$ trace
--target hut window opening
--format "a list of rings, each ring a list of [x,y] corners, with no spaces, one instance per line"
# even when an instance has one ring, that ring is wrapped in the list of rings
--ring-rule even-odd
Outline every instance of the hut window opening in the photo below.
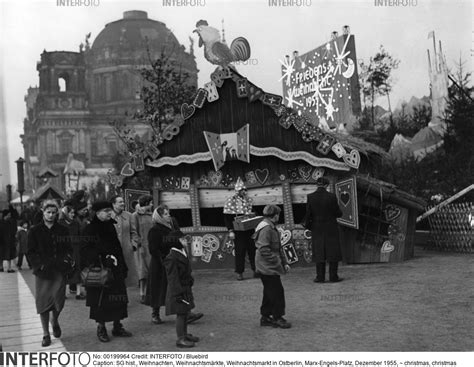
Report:
[[[192,227],[193,224],[192,219],[191,200],[189,191],[160,191],[159,196],[159,203],[167,205],[170,209],[171,216],[175,217],[180,227]]]
[[[389,238],[388,229],[390,222],[386,221],[384,214],[381,208],[377,208],[366,205],[361,205],[359,209],[359,230],[357,233],[357,241],[362,243],[374,245],[381,245],[385,240]]]
[[[223,212],[223,207],[219,207],[217,208],[200,208],[199,213],[200,211],[200,216],[201,224],[202,226],[225,227],[224,217]]]
[[[295,224],[304,224],[304,221],[306,213],[306,204],[304,203],[296,203],[292,204],[293,211],[294,221]]]
[[[199,213],[201,225],[202,226],[225,227],[225,224],[223,212],[223,208],[226,200],[233,194],[233,190],[229,189],[199,189],[198,191]]]

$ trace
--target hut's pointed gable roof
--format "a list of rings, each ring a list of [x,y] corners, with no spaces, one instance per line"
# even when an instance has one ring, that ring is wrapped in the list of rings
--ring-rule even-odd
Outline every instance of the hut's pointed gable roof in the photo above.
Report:
[[[182,109],[182,119],[170,125],[165,129],[163,143],[159,146],[160,156],[147,165],[156,167],[211,160],[216,160],[205,134],[222,135],[235,133],[247,125],[249,126],[249,151],[251,156],[275,156],[284,160],[303,160],[314,166],[324,166],[338,170],[358,169],[360,161],[359,151],[355,147],[359,145],[349,137],[338,134],[325,132],[315,125],[308,116],[302,115],[283,105],[281,96],[267,93],[240,74],[234,68],[218,68],[211,76],[211,81],[197,91],[193,104],[183,104]],[[216,138],[213,145],[225,143]],[[382,154],[375,147],[370,153],[376,152]]]

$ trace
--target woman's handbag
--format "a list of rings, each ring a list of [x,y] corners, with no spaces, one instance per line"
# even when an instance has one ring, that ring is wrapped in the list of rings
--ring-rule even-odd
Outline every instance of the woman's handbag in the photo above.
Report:
[[[99,288],[109,287],[112,282],[113,282],[114,278],[113,274],[111,269],[103,266],[102,262],[101,260],[100,267],[96,266],[91,266],[84,268],[81,272],[81,276],[82,282],[85,287]]]

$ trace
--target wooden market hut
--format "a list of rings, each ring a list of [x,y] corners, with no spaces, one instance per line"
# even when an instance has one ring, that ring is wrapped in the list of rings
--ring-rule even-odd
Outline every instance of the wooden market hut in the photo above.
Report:
[[[164,141],[158,145],[159,157],[146,163],[153,168],[155,203],[163,203],[169,206],[184,232],[192,235],[192,254],[199,267],[222,267],[232,265],[232,242],[228,240],[222,212],[225,201],[233,192],[234,183],[238,177],[242,178],[254,203],[255,212],[259,215],[266,204],[276,204],[282,206],[281,227],[282,242],[290,263],[307,264],[311,263],[311,246],[310,233],[302,227],[305,211],[306,196],[315,190],[315,180],[323,175],[331,180],[331,188],[343,202],[344,216],[340,223],[349,227],[343,232],[348,245],[345,251],[350,262],[359,262],[358,255],[351,251],[352,247],[370,240],[366,236],[361,243],[357,234],[358,218],[357,172],[367,172],[372,158],[386,154],[381,149],[359,140],[326,133],[317,128],[307,117],[296,114],[281,104],[283,98],[265,92],[232,69],[228,69],[223,73],[216,75],[218,70],[211,75],[212,82],[199,89],[192,105],[183,104],[182,111],[183,118],[168,126],[164,132]]]

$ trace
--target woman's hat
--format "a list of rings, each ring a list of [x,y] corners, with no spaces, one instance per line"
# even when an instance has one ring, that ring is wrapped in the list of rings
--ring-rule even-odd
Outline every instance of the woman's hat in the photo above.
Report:
[[[101,210],[108,209],[113,209],[112,205],[109,201],[105,201],[105,200],[103,201],[98,201],[94,203],[93,202],[92,209],[93,211],[97,212]]]
[[[81,210],[86,207],[87,207],[88,204],[85,202],[75,202],[73,206],[75,211],[77,212]]]

